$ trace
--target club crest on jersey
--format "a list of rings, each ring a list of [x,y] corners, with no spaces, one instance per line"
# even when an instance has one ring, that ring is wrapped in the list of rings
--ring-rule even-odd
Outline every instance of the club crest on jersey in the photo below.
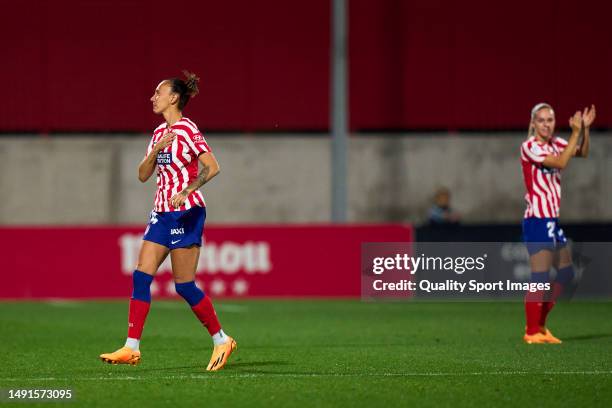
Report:
[[[160,165],[168,165],[172,163],[172,152],[159,152],[157,156],[157,164]]]
[[[171,235],[175,235],[184,234],[184,228],[172,228],[170,232]]]

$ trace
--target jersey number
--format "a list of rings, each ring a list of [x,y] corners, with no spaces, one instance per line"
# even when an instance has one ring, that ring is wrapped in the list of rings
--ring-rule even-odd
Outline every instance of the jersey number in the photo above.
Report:
[[[548,237],[552,238],[554,242],[555,240],[556,242],[556,238],[554,233],[555,223],[556,222],[549,222],[545,225],[547,225],[548,231]]]

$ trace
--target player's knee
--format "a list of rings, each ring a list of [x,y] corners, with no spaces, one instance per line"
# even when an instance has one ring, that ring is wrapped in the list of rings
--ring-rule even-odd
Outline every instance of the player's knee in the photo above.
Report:
[[[532,271],[530,281],[533,283],[548,283],[550,278],[549,273],[549,271],[542,271],[538,272],[536,271]]]
[[[145,273],[139,270],[135,270],[132,277],[133,282],[133,286],[132,299],[140,300],[146,302],[150,303],[151,299],[150,287],[153,280],[153,276]]]
[[[148,274],[154,274],[154,273],[156,269],[150,263],[144,262],[140,262],[140,260],[137,264],[135,269],[139,271],[142,271]]]
[[[152,259],[138,260],[136,269],[144,272],[151,275],[155,275],[156,274],[164,259],[158,259],[150,258]]]
[[[175,288],[177,293],[185,299],[192,307],[198,304],[204,297],[204,292],[196,286],[194,280],[189,282],[181,283],[175,283]]]
[[[573,266],[571,265],[567,265],[569,266],[562,267],[558,269],[557,274],[555,281],[563,285],[567,285],[568,284],[573,280],[575,276],[575,272]]]

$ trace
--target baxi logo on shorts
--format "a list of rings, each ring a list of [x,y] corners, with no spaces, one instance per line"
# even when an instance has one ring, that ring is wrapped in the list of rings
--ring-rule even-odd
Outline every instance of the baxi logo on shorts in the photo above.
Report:
[[[205,208],[196,206],[184,211],[158,212],[152,211],[149,223],[145,232],[143,239],[149,241],[165,246],[171,250],[179,248],[186,248],[194,245],[198,246],[202,246],[202,236],[206,214]]]
[[[157,156],[157,164],[160,165],[168,165],[172,163],[172,152],[159,152]]]

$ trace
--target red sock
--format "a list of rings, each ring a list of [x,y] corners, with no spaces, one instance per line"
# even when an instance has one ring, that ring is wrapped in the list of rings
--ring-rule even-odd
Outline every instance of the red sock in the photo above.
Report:
[[[128,338],[140,339],[143,331],[145,321],[149,311],[150,307],[150,303],[143,301],[135,299],[130,299],[129,307],[128,330]]]
[[[537,333],[540,329],[540,321],[543,307],[543,303],[544,291],[537,291],[535,292],[528,292],[525,297],[526,329],[526,334],[531,335]]]
[[[542,309],[540,319],[540,326],[546,326],[546,319],[549,313],[555,305],[556,301],[563,291],[563,285],[557,282],[554,282],[552,288],[549,301],[543,302]]]
[[[221,330],[221,326],[219,322],[214,308],[210,300],[209,296],[205,296],[199,303],[192,307],[193,311],[202,324],[206,327],[211,336],[217,333]]]

